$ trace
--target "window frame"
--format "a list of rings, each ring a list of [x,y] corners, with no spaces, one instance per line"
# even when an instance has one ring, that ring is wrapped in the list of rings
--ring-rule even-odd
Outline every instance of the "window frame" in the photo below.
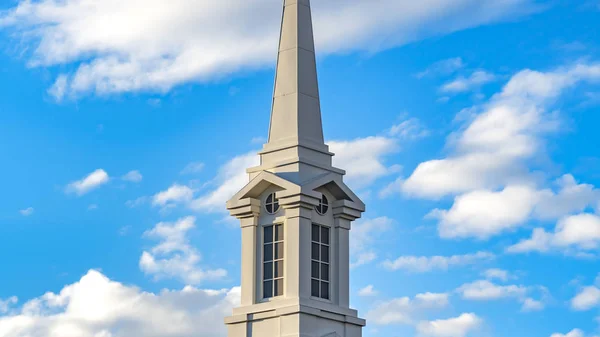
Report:
[[[285,255],[285,234],[286,230],[283,222],[273,222],[275,223],[270,223],[259,226],[261,231],[259,248],[260,250],[259,255],[260,267],[259,282],[258,286],[260,302],[266,302],[283,297],[285,294]],[[265,279],[264,275],[265,269],[265,264],[269,262],[273,263],[273,275],[275,271],[275,263],[278,261],[282,261],[283,266],[282,277],[275,278],[274,274],[272,279]],[[282,280],[282,291],[281,295],[274,295],[270,297],[265,297],[264,286],[266,281],[270,281],[274,282],[278,280]],[[273,246],[273,259],[270,261],[265,261],[265,247],[267,244],[265,241],[265,231],[267,227],[273,227],[273,238],[271,243]],[[275,259],[275,244],[280,242],[283,246],[283,257],[280,259]],[[283,240],[276,240],[275,230],[278,225],[283,229]],[[273,293],[275,288],[275,283],[272,286]]]
[[[316,222],[312,222],[311,229],[311,234],[310,247],[311,255],[310,259],[311,263],[310,274],[310,298],[316,300],[331,303],[333,302],[332,286],[334,273],[333,268],[334,262],[333,255],[333,228],[328,225]],[[319,244],[319,259],[317,260],[313,259],[312,250],[313,244]],[[313,277],[312,270],[312,266],[313,262],[317,262],[319,265],[319,277],[317,278]],[[329,258],[328,262],[324,262],[321,255],[323,246],[327,246]],[[319,243],[313,240],[312,232],[315,225],[319,228]],[[329,240],[327,244],[322,243],[322,230],[323,228],[327,229],[329,236]],[[323,264],[328,265],[328,280],[323,280],[321,273]],[[318,281],[319,283],[319,296],[313,296],[313,280]],[[323,283],[326,283],[328,287],[328,298],[321,297],[321,289]]]
[[[323,193],[322,192],[322,197],[319,201],[319,205],[315,206],[315,210],[318,215],[325,216],[328,212],[331,206],[330,205],[329,198]],[[323,211],[323,207],[325,207],[325,211]]]
[[[276,196],[276,192],[274,192],[268,194],[265,199],[264,205],[264,209],[266,213],[270,215],[274,215],[278,213],[281,208],[281,206],[279,203],[279,201]],[[269,212],[268,206],[273,206],[272,211],[273,212]],[[271,203],[267,202],[271,196],[273,198]]]

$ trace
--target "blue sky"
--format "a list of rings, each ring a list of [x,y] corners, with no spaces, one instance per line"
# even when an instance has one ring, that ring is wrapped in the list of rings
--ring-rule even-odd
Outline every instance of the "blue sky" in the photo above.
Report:
[[[338,166],[348,171],[347,182],[367,202],[368,212],[355,224],[352,236],[352,303],[369,322],[364,336],[503,337],[592,337],[599,334],[600,283],[598,257],[600,242],[600,139],[596,133],[600,120],[600,3],[596,1],[463,1],[431,0],[413,4],[395,1],[313,0],[324,130]],[[254,163],[267,134],[280,6],[277,1],[253,0],[235,7],[201,0],[165,1],[6,1],[0,2],[0,172],[4,192],[0,196],[0,337],[18,337],[225,336],[221,321],[239,298],[239,226],[226,214],[223,202],[245,183],[244,169]]]

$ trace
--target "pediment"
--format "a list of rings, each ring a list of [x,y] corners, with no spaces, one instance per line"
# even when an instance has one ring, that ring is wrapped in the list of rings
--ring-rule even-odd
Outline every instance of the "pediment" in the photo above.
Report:
[[[341,203],[352,204],[356,210],[365,211],[365,204],[343,181],[340,175],[333,173],[329,173],[316,178],[302,185],[302,190],[315,191],[321,188],[325,188]]]
[[[241,201],[250,198],[259,198],[262,193],[269,187],[274,186],[278,189],[291,194],[298,194],[302,192],[301,186],[298,185],[280,177],[270,172],[262,171],[227,202],[227,208],[233,208],[240,204]]]

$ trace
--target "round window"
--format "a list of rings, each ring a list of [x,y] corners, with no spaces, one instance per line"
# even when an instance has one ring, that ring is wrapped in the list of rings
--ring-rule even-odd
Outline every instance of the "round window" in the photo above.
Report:
[[[273,193],[268,196],[266,200],[265,207],[266,211],[270,214],[274,214],[278,211],[280,206],[277,197],[276,199],[275,193]]]
[[[326,197],[323,193],[322,198],[319,202],[319,205],[315,207],[318,214],[323,215],[327,213],[329,206],[327,197]]]

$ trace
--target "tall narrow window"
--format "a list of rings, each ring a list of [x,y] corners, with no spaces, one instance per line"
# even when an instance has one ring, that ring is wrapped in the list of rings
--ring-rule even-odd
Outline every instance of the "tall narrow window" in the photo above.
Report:
[[[330,298],[330,228],[313,224],[312,227],[312,254],[311,287],[311,293],[313,297],[329,300]]]
[[[266,299],[283,295],[283,286],[284,250],[284,230],[283,225],[273,225],[264,227],[263,262],[263,298]]]

